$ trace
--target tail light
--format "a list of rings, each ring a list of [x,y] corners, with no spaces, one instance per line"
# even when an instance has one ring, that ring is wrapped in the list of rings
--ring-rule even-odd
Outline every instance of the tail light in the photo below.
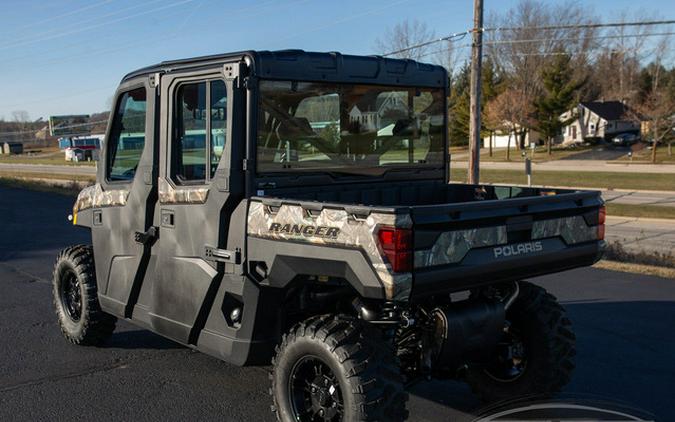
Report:
[[[599,208],[598,217],[597,234],[598,240],[604,240],[605,234],[606,209],[606,208],[607,207],[603,206]]]
[[[392,228],[381,228],[378,232],[378,239],[383,252],[385,256],[391,265],[394,272],[408,272],[412,271],[413,265],[413,253],[412,230],[408,229]]]

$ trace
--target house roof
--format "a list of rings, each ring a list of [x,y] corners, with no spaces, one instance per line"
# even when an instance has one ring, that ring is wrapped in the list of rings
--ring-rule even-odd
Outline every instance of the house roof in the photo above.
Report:
[[[621,101],[596,101],[594,102],[583,102],[580,104],[602,118],[609,121],[614,120],[624,120],[628,109]]]

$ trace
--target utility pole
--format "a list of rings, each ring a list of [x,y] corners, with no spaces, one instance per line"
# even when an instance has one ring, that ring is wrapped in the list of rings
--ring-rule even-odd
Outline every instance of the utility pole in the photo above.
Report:
[[[481,123],[481,106],[480,102],[481,96],[482,45],[483,15],[483,0],[474,0],[474,20],[471,64],[470,85],[470,117],[469,140],[469,184],[479,184],[479,168],[481,133],[480,135]]]

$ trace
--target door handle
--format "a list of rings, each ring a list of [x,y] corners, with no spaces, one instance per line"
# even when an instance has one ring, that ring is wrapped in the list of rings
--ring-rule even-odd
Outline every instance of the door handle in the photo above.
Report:
[[[154,241],[158,238],[159,234],[159,229],[155,226],[151,226],[147,231],[143,232],[135,232],[134,237],[135,242],[145,245],[154,243]]]

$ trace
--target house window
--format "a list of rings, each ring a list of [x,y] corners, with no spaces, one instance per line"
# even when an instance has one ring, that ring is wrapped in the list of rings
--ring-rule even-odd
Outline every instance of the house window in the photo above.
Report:
[[[594,124],[590,124],[590,130],[594,130],[595,129],[595,125]]]

